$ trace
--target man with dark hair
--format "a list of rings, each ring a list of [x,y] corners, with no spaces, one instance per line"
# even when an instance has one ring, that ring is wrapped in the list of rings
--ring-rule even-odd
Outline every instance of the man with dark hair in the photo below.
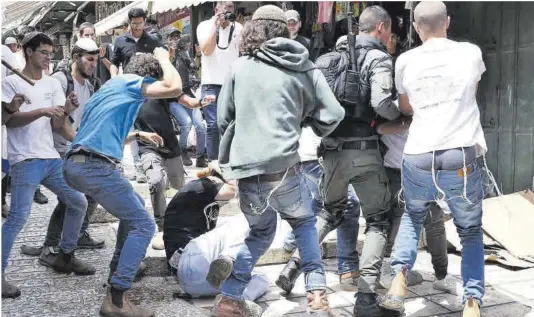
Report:
[[[202,54],[201,59],[202,68],[201,73],[202,96],[209,95],[213,95],[218,96],[225,78],[229,72],[230,66],[239,56],[239,41],[243,26],[236,20],[234,3],[230,1],[217,2],[213,18],[209,20],[201,22],[197,28],[197,37]],[[217,101],[215,101],[203,110],[207,126],[206,144],[207,156],[210,161],[217,160],[219,149],[220,136],[217,129]]]
[[[230,73],[222,87],[218,109],[218,127],[222,136],[219,157],[219,163],[226,179],[237,179],[241,209],[249,222],[250,232],[234,261],[224,257],[210,267],[217,279],[212,279],[212,286],[216,287],[222,283],[221,296],[215,302],[215,314],[220,317],[261,315],[261,307],[255,303],[242,300],[242,294],[251,278],[251,273],[258,260],[267,250],[274,239],[278,214],[291,224],[302,259],[302,270],[305,274],[307,297],[310,313],[315,316],[332,316],[326,295],[326,280],[321,258],[310,192],[303,174],[298,152],[301,127],[310,125],[318,136],[324,136],[333,131],[345,113],[332,93],[324,76],[308,58],[310,54],[303,46],[290,39],[286,16],[280,8],[270,5],[258,8],[244,28],[241,48],[248,55],[239,59],[231,66]]]
[[[414,11],[414,28],[424,44],[399,56],[395,70],[395,81],[400,95],[399,100],[400,109],[404,114],[413,116],[404,150],[404,158],[402,162],[402,182],[405,204],[405,212],[402,218],[395,244],[394,258],[391,263],[393,282],[381,306],[403,312],[406,295],[406,276],[413,267],[416,260],[420,232],[431,201],[446,202],[452,214],[462,246],[462,257],[461,274],[463,282],[463,317],[481,317],[480,308],[485,291],[484,270],[484,252],[482,222],[482,208],[484,193],[481,170],[476,158],[484,155],[488,149],[480,119],[480,113],[476,98],[476,94],[479,82],[486,69],[480,48],[470,43],[447,40],[447,30],[451,22],[445,4],[440,1],[423,1],[418,4]]]
[[[388,187],[388,180],[379,146],[379,137],[374,127],[377,116],[390,120],[398,118],[400,113],[394,101],[394,90],[392,76],[392,59],[385,47],[391,33],[391,19],[386,11],[377,5],[366,8],[361,14],[359,21],[360,33],[355,37],[356,57],[350,56],[350,45],[346,53],[332,53],[332,61],[341,57],[349,60],[344,66],[353,68],[349,58],[355,58],[357,79],[351,76],[344,77],[346,81],[353,80],[350,86],[342,82],[343,88],[354,87],[349,91],[336,90],[336,95],[345,109],[345,117],[336,129],[322,140],[324,174],[321,184],[321,189],[324,194],[324,211],[318,218],[317,226],[321,242],[327,234],[341,223],[347,200],[346,190],[348,185],[352,184],[361,202],[362,211],[366,221],[366,237],[360,260],[360,277],[358,281],[358,291],[354,311],[354,316],[386,316],[397,314],[379,307],[379,296],[376,292],[384,250],[390,228],[390,219],[392,214],[390,206],[392,197]],[[329,64],[327,59],[323,64]]]
[[[95,42],[88,38],[82,38],[76,42],[71,52],[73,61],[71,72],[63,71],[58,71],[51,76],[58,79],[66,96],[68,96],[73,90],[76,94],[80,106],[69,115],[69,133],[68,138],[63,137],[60,133],[54,131],[54,146],[63,159],[66,152],[80,125],[81,118],[87,102],[94,92],[94,88],[89,81],[94,71],[98,57],[99,50]],[[41,248],[29,248],[25,246],[22,247],[22,253],[29,255],[36,255],[40,254],[39,263],[46,266],[50,266],[54,261],[57,255],[57,246],[63,230],[63,224],[67,206],[60,200],[51,216],[44,244]],[[80,234],[77,244],[77,248],[82,249],[99,249],[104,247],[104,240],[97,241],[92,238],[87,230],[89,225],[89,221],[97,206],[96,202],[87,195],[88,206]]]
[[[124,35],[120,36],[115,40],[111,62],[110,72],[112,78],[118,75],[120,66],[125,69],[128,63],[133,56],[138,53],[152,53],[156,47],[160,47],[163,45],[158,38],[146,32],[145,28],[146,12],[140,8],[132,8],[128,13],[128,19],[130,30]],[[133,141],[130,145],[136,171],[135,179],[139,183],[146,183],[147,178],[143,171],[142,165],[140,159],[139,150],[137,142]]]
[[[110,71],[111,63],[110,61],[112,53],[111,44],[101,44],[99,51],[98,61],[96,70],[93,76],[99,80],[98,87],[95,87],[95,91],[99,89],[105,82],[111,78]],[[93,24],[89,22],[83,22],[79,27],[79,38],[88,38],[96,42],[95,28]]]
[[[22,72],[36,83],[32,86],[16,75],[8,76],[2,83],[2,103],[9,103],[20,94],[25,96],[25,104],[6,121],[8,132],[8,158],[12,168],[11,209],[6,222],[2,225],[2,297],[16,297],[20,295],[20,290],[5,280],[5,270],[8,264],[10,253],[16,238],[30,214],[32,197],[37,186],[41,183],[57,195],[67,206],[64,221],[64,228],[59,246],[59,253],[51,267],[60,273],[94,274],[95,268],[79,260],[74,256],[74,252],[87,206],[87,202],[84,196],[67,185],[62,173],[63,162],[54,146],[52,128],[60,130],[66,138],[69,133],[67,117],[78,107],[78,101],[74,92],[66,98],[59,81],[49,76],[43,76],[43,70],[48,68],[53,51],[53,41],[43,33],[33,32],[26,35],[22,43],[26,64]]]
[[[122,160],[124,143],[138,139],[158,147],[163,145],[163,139],[155,133],[139,132],[130,132],[139,111],[146,99],[175,98],[181,94],[181,80],[176,70],[169,60],[169,54],[164,48],[156,48],[153,54],[136,54],[124,68],[124,75],[114,77],[93,96],[85,106],[80,128],[66,155],[64,174],[70,185],[92,198],[120,220],[115,251],[110,266],[110,284],[99,313],[106,316],[151,317],[153,313],[130,302],[125,293],[132,285],[133,280],[155,231],[154,221],[144,207],[144,201],[134,190],[128,180],[123,177],[117,165]]]

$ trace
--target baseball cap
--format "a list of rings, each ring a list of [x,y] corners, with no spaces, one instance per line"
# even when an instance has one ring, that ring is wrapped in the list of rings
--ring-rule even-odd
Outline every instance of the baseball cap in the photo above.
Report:
[[[17,44],[17,42],[15,38],[11,37],[7,37],[5,41],[5,45]]]
[[[99,51],[99,48],[96,43],[92,39],[88,38],[80,38],[74,45],[88,52],[94,52]]]
[[[285,12],[286,17],[287,21],[293,20],[298,21],[300,21],[300,14],[295,10],[289,10]]]

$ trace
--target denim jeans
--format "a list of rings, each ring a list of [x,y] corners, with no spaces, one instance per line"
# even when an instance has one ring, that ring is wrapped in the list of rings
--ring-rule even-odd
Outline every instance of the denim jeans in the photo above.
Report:
[[[246,237],[244,244],[237,254],[232,274],[223,284],[221,288],[221,294],[239,300],[243,298],[243,293],[251,278],[251,273],[258,260],[269,248],[275,236],[277,225],[277,213],[290,224],[295,234],[300,256],[302,260],[302,270],[305,274],[305,285],[307,291],[326,290],[326,280],[321,258],[317,232],[315,227],[316,219],[313,213],[312,198],[304,176],[301,171],[301,167],[297,166],[290,168],[295,170],[295,175],[286,177],[283,181],[276,181],[270,182],[261,180],[260,175],[238,180],[239,199],[240,207],[248,221],[251,233]]]
[[[464,302],[469,296],[481,303],[485,291],[484,286],[484,260],[482,226],[482,210],[483,188],[481,178],[481,171],[476,160],[468,166],[466,196],[464,198],[464,179],[462,170],[435,170],[436,183],[445,194],[444,198],[447,202],[453,216],[462,245],[462,261],[461,270],[464,283]],[[431,171],[421,170],[404,160],[402,167],[402,181],[405,203],[405,209],[395,243],[395,257],[392,263],[392,275],[398,274],[405,267],[411,270],[416,260],[418,243],[422,225],[423,225],[430,203],[438,198],[438,189],[434,183]]]
[[[202,155],[206,154],[206,129],[202,121],[202,114],[199,109],[190,109],[176,102],[172,102],[170,105],[170,110],[172,114],[176,119],[180,126],[180,137],[179,142],[182,149],[187,149],[187,142],[190,131],[193,123],[195,127],[197,144],[196,145],[196,152],[197,158]]]
[[[244,241],[249,234],[249,230],[231,230],[237,226],[240,228],[247,225],[247,221],[243,214],[239,214],[229,218],[226,223],[190,241],[184,249],[180,257],[178,265],[177,275],[180,286],[182,290],[190,295],[194,298],[201,297],[214,296],[220,293],[220,290],[212,287],[206,280],[206,278],[211,262],[223,255],[235,259],[237,254],[244,244]],[[269,281],[265,275],[252,273],[251,279],[243,293],[243,298],[246,300],[254,301],[268,291],[269,287]]]
[[[217,100],[222,86],[216,85],[202,85],[201,98],[203,98],[208,95],[214,95],[217,99],[213,102],[207,106],[203,108],[204,117],[206,121],[207,125],[206,145],[208,158],[210,160],[218,160],[219,144],[220,138],[218,129],[217,124]]]
[[[355,271],[359,269],[359,256],[357,250],[357,242],[359,227],[360,206],[358,198],[351,184],[348,188],[348,202],[343,216],[343,220],[337,230],[337,251],[338,273],[343,274]],[[322,177],[323,171],[318,161],[307,161],[302,163],[302,171],[309,189],[310,189],[313,201],[314,213],[317,216],[324,206],[319,190],[319,184]],[[284,248],[287,250],[294,250],[297,246],[293,232],[290,232],[284,242]]]
[[[4,272],[7,266],[10,253],[17,236],[24,226],[31,211],[31,207],[35,191],[39,184],[43,184],[47,188],[57,195],[59,200],[64,201],[67,205],[63,228],[64,228],[61,240],[59,246],[64,252],[69,253],[75,249],[87,206],[87,201],[83,195],[69,187],[65,181],[62,171],[63,163],[61,159],[29,159],[24,161],[17,163],[11,167],[12,184],[11,185],[11,208],[6,221],[2,227],[2,272]]]
[[[103,159],[78,155],[72,155],[65,161],[64,168],[65,178],[70,186],[90,196],[105,209],[120,220],[115,251],[113,259],[118,263],[116,270],[111,279],[111,284],[114,288],[125,290],[130,288],[139,266],[146,253],[149,244],[155,231],[155,224],[151,216],[144,208],[144,201],[134,190],[129,181],[122,176],[116,165],[109,161]]]

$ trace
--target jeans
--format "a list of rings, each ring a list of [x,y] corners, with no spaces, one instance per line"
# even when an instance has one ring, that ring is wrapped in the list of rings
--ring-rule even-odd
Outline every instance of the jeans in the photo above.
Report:
[[[146,253],[149,244],[155,231],[155,224],[150,215],[144,208],[144,201],[134,190],[129,181],[122,176],[116,165],[109,161],[99,158],[73,154],[66,159],[64,167],[65,177],[70,186],[90,196],[105,209],[120,220],[116,246],[112,263],[116,263],[116,270],[111,279],[111,284],[115,289],[125,290],[130,288],[139,266]]]
[[[345,149],[341,151],[327,149],[324,154],[323,159],[324,172],[321,186],[326,212],[336,218],[343,214],[347,203],[347,186],[352,184],[360,200],[363,215],[366,221],[366,237],[359,263],[361,276],[358,281],[358,292],[363,293],[375,293],[382,263],[384,251],[390,227],[391,209],[390,211],[391,197],[387,176],[381,155],[378,149],[370,149],[360,150]],[[325,229],[320,229],[320,235],[324,235]]]
[[[299,165],[290,169],[294,169],[295,175],[286,177],[283,181],[274,181],[270,182],[261,180],[261,176],[255,176],[239,180],[238,185],[240,206],[249,224],[250,232],[241,248],[237,254],[232,274],[222,285],[221,293],[226,296],[238,300],[242,299],[243,293],[251,278],[251,273],[258,260],[269,248],[275,236],[277,224],[277,213],[290,224],[295,234],[300,255],[302,259],[302,270],[305,274],[305,285],[308,292],[326,289],[326,280],[321,258],[317,232],[315,227],[316,219],[313,213],[312,198]]]
[[[475,161],[467,166],[466,189],[466,197],[464,197],[464,183],[463,170],[435,170],[435,177],[437,185],[444,193],[460,237],[462,246],[462,261],[461,270],[464,283],[464,303],[467,298],[471,297],[481,303],[485,291],[484,286],[484,260],[482,226],[482,209],[483,189],[479,164]],[[402,181],[405,203],[405,212],[402,218],[399,230],[395,243],[395,258],[392,262],[392,275],[399,273],[405,267],[411,269],[416,261],[417,249],[421,228],[425,220],[430,203],[436,200],[439,193],[432,176],[432,171],[423,170],[413,166],[404,159],[402,167]]]
[[[190,131],[193,123],[195,127],[197,143],[196,146],[196,152],[197,158],[205,154],[206,152],[206,129],[202,121],[202,114],[200,109],[190,109],[176,102],[172,102],[170,105],[170,110],[172,114],[176,119],[180,126],[180,137],[179,141],[181,149],[187,149],[187,142]]]
[[[18,234],[22,229],[25,224],[30,213],[34,195],[37,186],[41,183],[55,194],[59,200],[64,201],[67,205],[64,221],[63,232],[59,246],[65,253],[71,253],[75,248],[77,244],[80,231],[87,207],[87,201],[83,195],[69,187],[66,182],[62,173],[62,169],[63,163],[61,159],[30,159],[17,163],[11,167],[12,182],[11,187],[11,208],[6,221],[2,227],[2,272],[4,272],[8,264],[9,255]]]
[[[359,256],[357,250],[357,242],[359,227],[360,208],[358,198],[351,184],[348,188],[348,202],[344,214],[344,218],[337,230],[337,249],[338,273],[343,274],[359,270]],[[318,161],[307,161],[302,163],[302,171],[304,175],[313,200],[314,214],[318,215],[323,208],[323,202],[319,190],[319,184],[322,177],[323,171]],[[284,248],[287,250],[294,250],[297,246],[293,232],[290,232],[284,242]]]
[[[164,159],[160,155],[153,152],[146,152],[142,154],[141,159],[144,172],[147,176],[155,220],[159,231],[163,231],[163,224],[165,212],[167,207],[165,193],[165,189],[168,180],[172,188],[179,190],[184,186],[185,178],[185,174],[181,156],[168,159]]]
[[[61,238],[61,234],[63,230],[64,219],[67,209],[67,205],[61,201],[59,201],[55,208],[51,216],[49,223],[45,240],[43,245],[44,247],[57,246]],[[86,212],[80,232],[79,231],[80,236],[87,231],[89,224],[90,219],[96,209],[98,204],[90,197],[86,196],[87,201],[88,203]]]
[[[177,273],[177,277],[182,290],[190,295],[194,298],[201,297],[214,296],[220,293],[220,290],[214,288],[205,280],[211,263],[220,256],[224,255],[235,259],[238,252],[244,245],[244,241],[249,234],[249,230],[231,230],[230,226],[240,228],[247,225],[247,221],[243,215],[241,214],[229,218],[227,223],[212,230],[192,240],[184,249],[180,257]],[[251,279],[243,293],[243,298],[246,300],[254,301],[268,291],[269,285],[268,279],[264,275],[252,273]]]
[[[444,213],[437,203],[432,202],[429,207],[428,213],[425,220],[424,225],[428,250],[431,255],[431,259],[435,273],[436,278],[440,280],[446,277],[448,269],[447,241],[444,223]],[[397,195],[401,190],[401,173],[400,169],[396,169],[385,167],[390,181],[390,186],[393,196],[392,207],[393,211],[393,215],[391,223],[391,230],[388,238],[388,242],[386,246],[385,254],[386,258],[391,256],[392,250],[399,228],[404,210],[403,198],[398,198]]]
[[[218,160],[219,144],[220,138],[217,123],[217,102],[221,87],[220,85],[202,85],[201,99],[208,95],[214,95],[217,99],[211,103],[207,106],[203,108],[204,117],[206,121],[207,125],[206,145],[208,158],[210,160]]]

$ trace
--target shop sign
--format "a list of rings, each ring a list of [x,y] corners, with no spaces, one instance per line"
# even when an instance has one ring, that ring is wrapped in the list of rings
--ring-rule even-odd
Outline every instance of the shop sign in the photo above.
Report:
[[[172,11],[165,12],[158,14],[157,19],[158,25],[162,28],[166,27],[178,21],[190,16],[190,12],[189,8],[185,8],[179,9]]]

